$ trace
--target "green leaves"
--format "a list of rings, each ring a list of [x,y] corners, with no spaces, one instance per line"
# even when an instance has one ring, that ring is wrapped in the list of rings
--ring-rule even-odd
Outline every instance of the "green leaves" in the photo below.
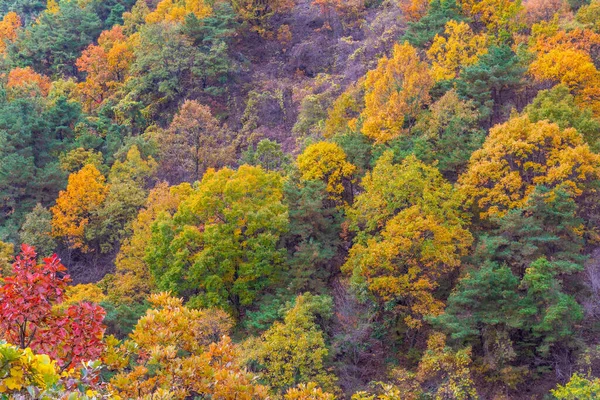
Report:
[[[178,210],[172,218],[165,215],[154,223],[152,241],[147,251],[147,260],[160,288],[189,296],[193,304],[222,307],[238,316],[265,290],[277,281],[283,269],[285,252],[278,246],[280,237],[288,228],[287,208],[282,202],[282,179],[277,173],[264,171],[261,167],[242,166],[236,171],[226,168],[219,171],[209,170],[194,192],[180,205]]]

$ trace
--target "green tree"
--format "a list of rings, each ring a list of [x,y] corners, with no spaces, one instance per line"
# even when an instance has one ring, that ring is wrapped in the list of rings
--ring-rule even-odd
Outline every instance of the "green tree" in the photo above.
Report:
[[[417,158],[431,165],[437,161],[436,165],[445,178],[455,182],[460,174],[466,169],[471,154],[480,147],[484,140],[484,134],[478,125],[479,116],[472,101],[465,101],[460,99],[454,90],[448,92],[437,101],[430,106],[428,110],[419,116],[412,131],[412,150]]]
[[[591,110],[582,108],[576,104],[574,96],[570,92],[569,88],[564,85],[558,85],[551,89],[540,91],[530,104],[525,108],[523,112],[528,115],[532,122],[543,120],[558,124],[561,129],[565,129],[571,127],[576,129],[584,138],[592,150],[597,152],[600,148],[600,121],[594,118]]]
[[[292,172],[284,186],[284,200],[289,210],[289,217],[290,221],[289,230],[284,237],[284,242],[288,252],[288,260],[289,270],[288,287],[295,292],[309,290],[314,293],[326,290],[329,279],[335,272],[335,264],[333,260],[337,254],[340,241],[342,215],[340,210],[336,208],[334,203],[329,200],[324,182],[314,180],[306,181],[300,180],[297,173]]]
[[[180,205],[178,210],[172,218],[164,214],[154,223],[152,239],[147,249],[146,259],[159,289],[172,291],[190,297],[192,304],[222,307],[240,317],[248,306],[268,288],[272,288],[280,278],[284,267],[285,251],[278,246],[281,235],[288,230],[288,209],[282,201],[282,177],[274,172],[266,172],[261,167],[242,166],[236,171],[226,168],[217,172],[209,169],[195,191]]]
[[[508,45],[494,45],[489,47],[488,52],[480,56],[477,63],[463,68],[456,84],[459,95],[465,98],[473,100],[477,104],[481,118],[489,124],[498,119],[501,114],[500,106],[506,107],[510,100],[514,98],[514,92],[523,85],[523,75],[526,70],[521,60]]]
[[[19,238],[21,243],[26,243],[36,248],[39,254],[49,255],[55,252],[57,244],[52,235],[52,227],[51,222],[52,218],[52,214],[49,210],[38,203],[26,216],[23,224],[19,232]]]
[[[277,322],[258,339],[249,341],[246,345],[249,349],[248,360],[257,363],[262,376],[274,389],[281,393],[292,387],[302,383],[315,382],[328,391],[335,388],[335,377],[326,369],[326,363],[329,352],[325,342],[325,335],[315,321],[319,312],[326,316],[331,313],[332,304],[330,299],[307,293],[296,298],[294,306],[286,312],[283,322]]]
[[[20,35],[14,44],[9,47],[9,55],[16,63],[22,66],[31,66],[38,72],[49,76],[56,73],[71,76],[77,76],[75,62],[83,49],[96,39],[102,30],[102,22],[94,10],[94,1],[81,8],[77,2],[72,1],[60,0],[58,12],[45,11],[40,16],[37,23],[30,26],[25,32]]]
[[[445,27],[448,22],[452,20],[459,22],[465,19],[461,12],[460,7],[456,0],[433,0],[429,2],[429,7],[427,13],[422,18],[417,21],[410,21],[403,39],[408,41],[412,45],[422,49],[427,48],[437,34],[443,33]]]

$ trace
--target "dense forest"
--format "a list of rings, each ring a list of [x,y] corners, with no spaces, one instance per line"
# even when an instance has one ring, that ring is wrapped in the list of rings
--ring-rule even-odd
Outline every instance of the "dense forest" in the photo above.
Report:
[[[600,0],[0,0],[0,399],[444,400],[501,399],[577,400],[600,399]]]

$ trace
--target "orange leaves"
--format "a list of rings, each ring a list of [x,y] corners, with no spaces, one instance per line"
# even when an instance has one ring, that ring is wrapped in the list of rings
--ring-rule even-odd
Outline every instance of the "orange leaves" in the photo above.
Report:
[[[85,230],[90,222],[93,212],[97,210],[105,199],[108,192],[108,187],[105,183],[105,179],[95,166],[89,164],[84,166],[81,170],[69,176],[68,185],[66,191],[61,191],[55,205],[51,209],[53,216],[52,220],[53,236],[57,237],[61,237],[65,239],[70,248],[77,249],[85,251],[89,250],[85,244]]]
[[[237,355],[237,348],[225,334],[232,326],[231,320],[224,312],[212,309],[193,310],[183,306],[181,299],[174,298],[165,293],[152,295],[150,300],[155,308],[150,310],[140,320],[131,336],[132,341],[126,342],[122,347],[136,355],[137,365],[116,375],[110,382],[115,393],[125,398],[140,398],[146,396],[154,398],[186,398],[192,395],[212,398],[249,400],[267,398],[266,387],[254,384],[252,376],[240,367]]]
[[[364,122],[362,133],[377,143],[385,143],[407,132],[406,125],[410,123],[425,104],[430,100],[429,91],[434,83],[427,64],[421,61],[415,49],[407,43],[395,45],[392,59],[385,57],[379,60],[377,68],[367,73],[365,85],[366,86],[365,107],[363,114]]]
[[[527,115],[513,118],[506,123],[492,128],[482,148],[472,155],[468,171],[459,180],[461,189],[480,211],[481,218],[504,215],[509,209],[521,207],[526,203],[529,196],[537,185],[545,185],[551,187],[563,185],[575,196],[580,196],[587,183],[600,177],[600,156],[592,153],[579,134],[572,128],[561,130],[557,125],[542,121],[533,124]]]
[[[18,30],[22,25],[20,17],[14,12],[8,12],[0,22],[0,54],[4,53],[6,49],[7,41],[13,41],[17,38],[17,34]]]
[[[98,40],[98,45],[89,45],[76,62],[77,67],[80,72],[85,72],[87,76],[85,81],[78,84],[78,94],[82,102],[88,110],[92,110],[101,104],[104,99],[114,95],[123,83],[128,75],[129,68],[134,59],[133,46],[132,40],[126,37],[121,26],[116,25],[111,30],[102,32]]]
[[[582,106],[591,108],[596,116],[600,115],[600,74],[595,65],[591,54],[600,47],[600,35],[589,29],[582,29],[578,28],[568,31],[559,29],[558,24],[554,21],[547,23],[542,23],[534,25],[530,48],[538,57],[530,64],[529,72],[537,81],[548,81],[565,84],[575,96],[576,101]]]
[[[43,75],[38,74],[30,67],[26,67],[24,68],[14,68],[9,72],[6,87],[14,93],[23,93],[28,96],[33,96],[38,93],[43,96],[47,96],[50,90],[52,84],[50,79]]]

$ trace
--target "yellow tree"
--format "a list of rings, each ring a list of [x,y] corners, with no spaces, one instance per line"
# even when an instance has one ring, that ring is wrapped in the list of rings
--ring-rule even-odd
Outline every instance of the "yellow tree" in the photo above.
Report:
[[[559,186],[568,191],[574,196],[580,196],[586,189],[586,184],[600,177],[600,155],[594,154],[577,131],[573,128],[563,129],[546,121],[531,122],[527,115],[512,118],[507,122],[492,128],[482,148],[474,152],[470,160],[469,168],[459,179],[460,189],[479,212],[482,218],[504,215],[510,209],[523,207],[538,184],[553,188]]]
[[[511,34],[517,31],[523,24],[525,15],[521,0],[461,0],[464,13],[472,17],[475,21],[480,22],[485,25],[491,38],[501,38],[505,34]]]
[[[3,54],[6,50],[7,42],[13,42],[17,37],[17,33],[22,24],[20,17],[14,12],[8,12],[0,22],[0,54]]]
[[[60,192],[55,205],[50,209],[53,215],[52,220],[52,233],[54,237],[63,238],[70,248],[84,251],[88,251],[89,249],[85,242],[85,232],[86,228],[89,224],[94,212],[101,206],[108,192],[108,187],[105,183],[105,178],[94,165],[88,164],[79,171],[70,175],[68,180],[68,184],[66,190]]]
[[[147,247],[152,237],[152,224],[160,213],[174,214],[182,200],[192,193],[192,186],[186,183],[170,188],[167,183],[160,183],[150,191],[145,208],[140,211],[136,219],[132,224],[133,234],[123,242],[117,255],[115,263],[116,269],[115,274],[105,279],[109,282],[109,295],[118,303],[126,303],[141,302],[150,295],[155,286],[154,280],[144,259]]]
[[[327,139],[337,134],[347,133],[348,129],[356,130],[359,117],[364,108],[364,93],[365,89],[363,77],[357,82],[349,86],[334,102],[328,111],[328,115],[326,120],[323,134]]]
[[[318,142],[307,147],[303,153],[297,159],[299,169],[303,180],[321,180],[327,185],[326,189],[331,199],[339,203],[344,197],[352,196],[351,189],[352,177],[357,167],[347,161],[346,155],[341,147],[334,143],[324,142]]]
[[[208,16],[212,13],[212,9],[210,5],[203,0],[161,0],[158,4],[155,11],[152,12],[146,16],[146,23],[156,23],[164,21],[175,22],[183,22],[188,15],[193,14],[197,19],[202,19]]]
[[[299,384],[314,382],[327,389],[335,389],[335,376],[328,372],[325,366],[328,351],[325,341],[325,335],[315,321],[316,317],[315,308],[319,307],[319,297],[307,293],[296,298],[294,306],[285,315],[283,323],[277,321],[257,340],[251,340],[245,345],[249,350],[248,361],[257,363],[260,367],[260,371],[265,380],[277,391],[283,392]],[[306,386],[303,391],[307,391]]]
[[[418,371],[416,377],[420,383],[435,387],[435,399],[442,399],[471,400],[479,399],[474,383],[471,377],[470,367],[472,363],[471,354],[471,348],[466,348],[456,351],[454,351],[446,345],[446,336],[438,332],[433,332],[430,336],[427,343],[427,349],[419,364]]]
[[[596,116],[600,115],[600,73],[595,66],[591,57],[586,51],[563,46],[539,55],[536,60],[531,63],[529,70],[530,74],[536,79],[540,81],[551,81],[557,83],[561,83],[567,86],[575,96],[577,102],[584,107],[588,107],[593,110]]]
[[[149,300],[153,306],[139,321],[131,336],[131,340],[123,344],[122,348],[125,356],[130,356],[134,363],[123,362],[114,364],[120,371],[109,381],[114,393],[124,398],[185,398],[196,396],[224,399],[250,400],[267,398],[266,387],[254,384],[252,376],[239,366],[237,348],[226,335],[232,325],[232,321],[223,311],[207,309],[196,310],[185,307],[180,299],[174,298],[165,293],[152,295]]]
[[[444,35],[436,35],[430,48],[427,52],[428,57],[432,60],[432,75],[436,81],[452,79],[456,78],[461,67],[471,65],[476,63],[479,56],[487,51],[486,46],[486,36],[482,34],[475,34],[467,23],[463,22],[449,21],[446,25]]]
[[[322,390],[315,382],[310,382],[306,384],[301,384],[294,388],[289,389],[284,396],[284,400],[334,400],[335,396]]]
[[[365,108],[362,114],[364,121],[362,128],[362,133],[377,143],[385,143],[407,132],[406,128],[415,118],[424,105],[430,101],[429,92],[434,82],[431,76],[428,65],[420,59],[416,49],[407,43],[395,45],[392,58],[383,57],[379,60],[377,68],[367,73],[366,80]]]
[[[420,328],[424,316],[441,314],[444,304],[434,296],[440,277],[460,267],[460,258],[465,255],[472,242],[471,234],[465,227],[464,216],[459,212],[463,199],[442,176],[436,168],[425,165],[412,156],[399,165],[393,163],[393,152],[387,151],[377,162],[372,172],[367,174],[361,184],[364,190],[356,199],[354,205],[348,212],[353,228],[359,231],[342,271],[352,275],[355,282],[363,284],[384,303],[393,302],[395,313],[403,317],[409,328]]]

